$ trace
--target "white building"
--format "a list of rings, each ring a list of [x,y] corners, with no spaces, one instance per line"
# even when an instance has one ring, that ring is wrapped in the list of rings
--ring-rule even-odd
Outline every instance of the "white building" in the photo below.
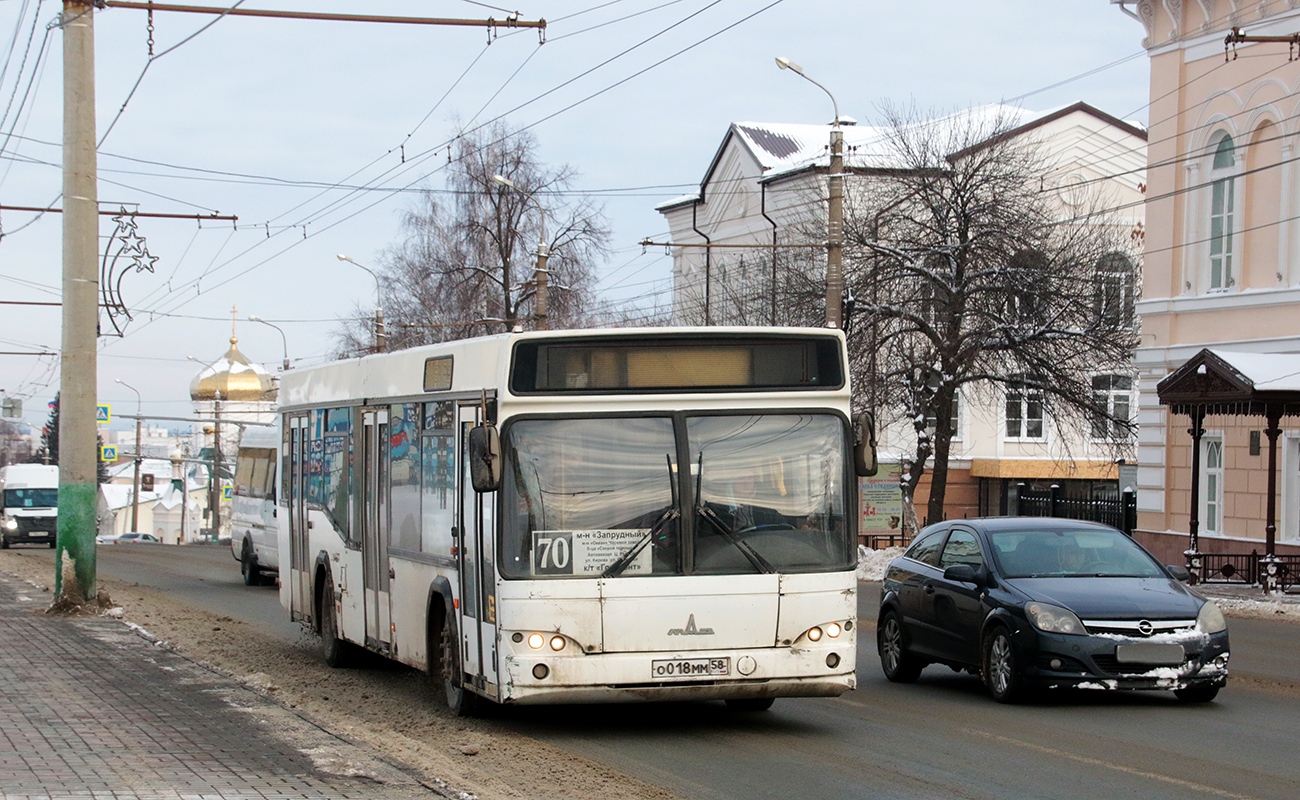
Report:
[[[824,228],[831,125],[740,122],[731,125],[704,173],[699,190],[657,207],[669,225],[673,259],[675,324],[821,324],[819,320],[802,319],[777,303],[778,289],[791,279],[824,284],[825,249],[787,247],[818,242],[816,227]],[[1089,497],[1118,491],[1114,440],[1103,434],[1094,440],[1091,431],[1061,431],[1026,399],[1009,398],[996,386],[959,399],[944,512],[948,518],[1014,512],[1022,484],[1034,492],[1058,483],[1074,496]],[[1120,209],[1135,238],[1142,235],[1147,132],[1082,102],[1044,113],[1002,106],[981,107],[949,118],[956,120],[1010,120],[1015,127],[1002,135],[1035,137],[1055,169],[1043,177],[1043,188],[1058,191],[1064,216],[1093,199]],[[898,166],[886,149],[887,131],[842,118],[846,197],[871,191],[873,175]],[[1098,397],[1112,408],[1135,409],[1134,386],[1130,376],[1098,376]],[[881,446],[885,452],[913,453],[916,435],[910,424],[883,431]],[[914,499],[920,509],[928,497],[928,482],[922,482]],[[809,231],[809,208],[822,218]],[[1134,298],[1130,289],[1122,300],[1130,309]]]

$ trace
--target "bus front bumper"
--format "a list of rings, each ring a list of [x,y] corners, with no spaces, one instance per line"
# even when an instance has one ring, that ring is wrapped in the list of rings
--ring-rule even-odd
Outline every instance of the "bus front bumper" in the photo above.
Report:
[[[794,697],[836,697],[856,687],[854,637],[848,636],[834,644],[795,648],[787,647],[756,650],[689,651],[658,653],[606,653],[563,656],[513,652],[504,657],[500,702],[526,704],[704,700]]]

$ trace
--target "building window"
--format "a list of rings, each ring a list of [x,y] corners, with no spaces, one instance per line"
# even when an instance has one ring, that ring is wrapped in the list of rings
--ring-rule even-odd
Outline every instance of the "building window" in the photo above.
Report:
[[[1094,278],[1094,305],[1098,318],[1105,324],[1119,326],[1131,324],[1134,317],[1134,304],[1135,274],[1132,262],[1121,253],[1111,253],[1104,256],[1098,261]]]
[[[1203,483],[1202,490],[1203,504],[1202,527],[1207,534],[1222,534],[1224,463],[1223,439],[1206,437],[1202,439],[1203,455]]]
[[[1132,377],[1123,375],[1097,375],[1092,378],[1094,404],[1100,416],[1094,418],[1092,422],[1092,436],[1096,439],[1118,440],[1127,437],[1129,428],[1117,420],[1130,420]]]
[[[1011,439],[1044,439],[1044,420],[1042,394],[1037,388],[1026,385],[1023,381],[1007,385],[1006,393],[1006,438]]]
[[[1210,249],[1210,291],[1225,291],[1236,284],[1233,273],[1236,160],[1234,150],[1235,146],[1231,137],[1225,134],[1219,139],[1214,151],[1211,174]]]

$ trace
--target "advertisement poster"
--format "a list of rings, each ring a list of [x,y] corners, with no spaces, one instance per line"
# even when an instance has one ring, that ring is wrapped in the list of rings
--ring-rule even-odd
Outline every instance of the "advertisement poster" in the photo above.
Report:
[[[902,515],[901,468],[898,463],[880,463],[877,475],[860,478],[860,533],[865,535],[895,532],[902,532]]]

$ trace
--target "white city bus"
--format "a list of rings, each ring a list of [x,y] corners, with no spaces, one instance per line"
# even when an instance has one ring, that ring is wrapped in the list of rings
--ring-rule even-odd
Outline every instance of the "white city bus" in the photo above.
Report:
[[[851,421],[844,338],[835,330],[706,328],[514,333],[376,355],[287,372],[281,378],[281,600],[294,617],[321,633],[326,661],[337,666],[361,647],[442,677],[451,709],[466,715],[481,701],[518,704],[640,700],[723,699],[740,708],[765,709],[779,696],[837,696],[855,685],[856,593],[856,479],[874,469],[873,433],[865,414]]]

